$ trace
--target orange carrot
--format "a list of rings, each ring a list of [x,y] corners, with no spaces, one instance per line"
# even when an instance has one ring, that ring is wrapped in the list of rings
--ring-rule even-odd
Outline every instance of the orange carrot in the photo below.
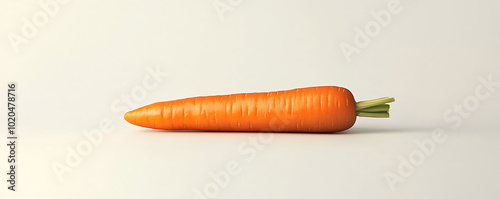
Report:
[[[356,103],[352,93],[346,88],[331,86],[302,88],[284,91],[260,93],[249,93],[196,97],[156,103],[148,105],[126,113],[125,120],[132,124],[144,127],[167,130],[190,130],[213,131],[266,131],[289,132],[337,132],[351,128],[356,120],[356,116],[373,117],[388,117],[389,106],[385,103],[393,102],[394,98],[384,98]]]

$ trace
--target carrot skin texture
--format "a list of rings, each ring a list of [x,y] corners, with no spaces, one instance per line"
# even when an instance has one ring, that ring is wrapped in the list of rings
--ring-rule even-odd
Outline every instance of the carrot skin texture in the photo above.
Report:
[[[273,92],[253,93],[196,97],[156,103],[148,105],[126,113],[124,117],[129,123],[144,127],[167,130],[189,130],[212,131],[263,131],[286,132],[335,132],[347,130],[353,126],[356,120],[356,102],[351,92],[346,88],[331,86],[320,86]]]

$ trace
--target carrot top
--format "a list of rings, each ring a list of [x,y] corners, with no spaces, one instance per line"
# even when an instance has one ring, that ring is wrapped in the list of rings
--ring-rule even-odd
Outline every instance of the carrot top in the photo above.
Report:
[[[372,100],[364,101],[360,101],[356,103],[356,115],[362,117],[372,117],[385,118],[389,117],[389,112],[390,105],[386,103],[390,103],[395,101],[396,100],[392,97],[382,97],[384,98],[380,98]]]

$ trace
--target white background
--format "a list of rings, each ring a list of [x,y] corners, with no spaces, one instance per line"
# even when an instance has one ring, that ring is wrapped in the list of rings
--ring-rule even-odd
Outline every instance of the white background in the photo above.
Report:
[[[2,104],[6,104],[7,82],[18,82],[18,181],[16,193],[7,190],[6,180],[0,184],[2,198],[195,198],[193,189],[203,190],[214,183],[209,173],[224,171],[228,162],[237,161],[242,172],[232,177],[226,186],[211,193],[217,198],[498,198],[500,185],[498,132],[500,87],[480,90],[490,95],[467,110],[466,117],[454,112],[449,114],[461,120],[460,124],[442,117],[446,113],[477,98],[476,87],[481,86],[480,77],[500,83],[500,22],[499,2],[490,0],[472,1],[441,0],[437,1],[401,0],[389,23],[370,39],[370,43],[347,60],[340,47],[342,43],[354,45],[355,27],[364,30],[366,25],[377,21],[370,13],[388,9],[389,1],[358,0],[354,1],[239,1],[213,0],[165,1],[73,1],[56,3],[51,17],[39,4],[52,0],[22,0],[0,2],[0,55]],[[395,96],[390,119],[359,118],[352,129],[338,134],[305,134],[275,133],[261,151],[248,144],[258,133],[163,132],[131,126],[123,120],[123,107],[129,110],[155,102],[194,96],[280,90],[320,85],[336,85],[350,89],[358,101],[387,96]],[[79,144],[89,142],[83,132],[99,128],[101,121],[111,121],[112,130],[83,154],[80,162],[58,177],[52,165],[59,164],[67,165],[68,149],[76,150]],[[393,183],[393,191],[385,176],[389,173],[400,175],[399,167],[417,154],[425,154],[414,141],[430,140],[437,129],[441,129],[445,140],[432,148],[401,182]],[[151,77],[148,68],[169,74],[158,80],[154,89],[144,89],[143,79]],[[7,171],[7,146],[0,149],[0,171]],[[35,22],[37,31],[31,35],[23,35],[23,26]],[[6,107],[1,109],[2,140],[6,135]],[[218,2],[230,7],[230,11],[219,14],[213,5]],[[11,35],[24,36],[26,43],[11,44]],[[239,151],[239,147],[257,152],[255,156]],[[133,104],[126,107],[123,98],[131,96]],[[140,89],[146,90],[145,95],[137,96]]]

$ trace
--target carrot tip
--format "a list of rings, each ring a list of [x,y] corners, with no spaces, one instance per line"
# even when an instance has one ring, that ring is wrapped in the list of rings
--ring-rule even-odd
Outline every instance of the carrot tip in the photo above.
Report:
[[[124,118],[127,122],[132,123],[131,120],[131,114],[132,116],[131,112],[133,111],[130,111],[124,114]]]

